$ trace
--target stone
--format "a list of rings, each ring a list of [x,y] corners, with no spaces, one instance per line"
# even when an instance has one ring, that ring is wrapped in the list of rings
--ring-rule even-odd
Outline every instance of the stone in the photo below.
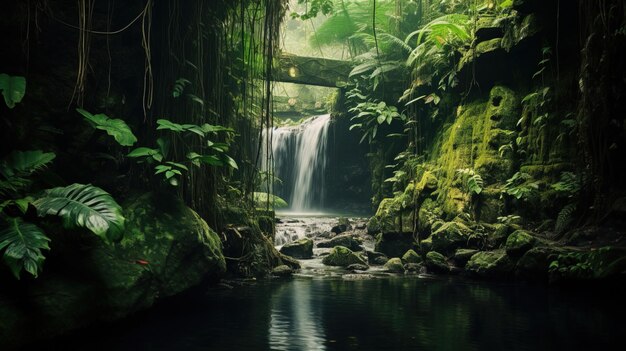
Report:
[[[404,271],[404,267],[400,258],[395,257],[390,259],[385,263],[384,268],[385,269],[390,272],[395,273],[403,273]]]
[[[280,250],[281,253],[295,258],[306,259],[311,258],[313,254],[313,241],[308,238],[304,238],[293,242],[285,244]]]
[[[548,247],[534,247],[524,253],[522,257],[518,261],[515,268],[516,275],[522,278],[533,280],[542,280],[546,281],[548,277],[548,271],[549,265],[556,257],[561,250]]]
[[[406,264],[407,263],[413,263],[417,264],[422,263],[422,259],[414,250],[410,249],[402,256],[402,262]]]
[[[414,273],[421,273],[423,267],[425,267],[421,264],[415,263],[406,263],[405,265],[404,263],[404,268],[405,272]]]
[[[466,265],[466,270],[472,274],[486,278],[495,278],[504,277],[511,274],[514,268],[514,264],[513,263],[504,250],[496,250],[490,251],[478,252],[472,256]]]
[[[383,265],[387,263],[389,259],[385,256],[381,256],[375,258],[371,261],[373,265]]]
[[[322,248],[330,248],[338,246],[343,246],[348,248],[353,251],[358,251],[362,250],[361,242],[350,234],[344,234],[336,236],[329,240],[321,241],[317,243],[317,247]]]
[[[428,270],[437,273],[445,273],[449,272],[449,268],[445,257],[440,253],[435,251],[431,251],[426,254],[425,263]]]
[[[332,249],[328,255],[323,258],[322,263],[326,265],[333,266],[339,266],[346,267],[352,264],[358,264],[367,265],[362,258],[349,249],[341,246],[337,246]]]
[[[414,248],[415,242],[412,234],[410,233],[387,232],[378,234],[375,245],[375,251],[381,252],[385,254],[389,257],[400,257],[408,250]]]
[[[505,243],[508,237],[513,231],[513,226],[506,224],[496,224],[495,229],[487,239],[487,243],[489,247],[494,249],[498,248]]]
[[[478,252],[478,250],[472,249],[457,249],[453,257],[454,262],[458,265],[462,267],[466,265],[466,264],[472,256]]]
[[[59,229],[60,233],[53,233],[57,243],[54,256],[48,257],[45,269],[35,281],[12,281],[0,291],[0,338],[3,348],[52,337],[95,323],[114,321],[151,306],[159,299],[178,294],[209,279],[215,279],[224,273],[226,269],[220,238],[197,213],[190,209],[178,198],[164,194],[149,193],[137,197],[133,197],[123,204],[123,214],[126,219],[124,236],[120,242],[113,244],[106,244],[93,234],[80,238],[80,251],[74,242],[70,245],[62,245],[61,235],[74,238],[84,233]],[[46,232],[51,233],[57,229],[45,227]],[[10,317],[10,323],[4,323],[7,313]],[[35,321],[37,328],[31,327]]]
[[[449,252],[463,245],[467,242],[471,230],[465,225],[459,222],[447,222],[438,229],[432,234],[432,249],[436,251],[445,252]]]
[[[522,255],[531,248],[532,248],[537,240],[531,235],[527,232],[523,230],[515,230],[507,239],[505,244],[505,248],[508,255],[512,257],[518,257]]]
[[[338,224],[340,225],[336,225],[331,228],[331,232],[335,233],[336,234],[340,234],[348,230],[348,226],[345,224]]]
[[[279,265],[273,269],[271,273],[276,276],[282,277],[291,276],[293,273],[293,269],[286,265]]]
[[[347,268],[348,270],[353,271],[364,271],[369,269],[369,266],[357,263],[347,266]]]
[[[386,259],[386,255],[384,253],[373,251],[365,251],[368,261],[371,261],[379,257],[385,257]]]

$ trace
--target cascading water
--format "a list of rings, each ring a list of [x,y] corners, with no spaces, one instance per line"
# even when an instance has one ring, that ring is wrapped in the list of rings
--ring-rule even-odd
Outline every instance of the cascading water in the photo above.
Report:
[[[289,202],[289,210],[296,212],[306,212],[322,209],[324,200],[324,181],[327,158],[326,154],[330,114],[310,118],[300,125],[293,127],[280,127],[272,130],[272,147],[275,176],[282,180],[282,184],[277,186],[275,193]]]

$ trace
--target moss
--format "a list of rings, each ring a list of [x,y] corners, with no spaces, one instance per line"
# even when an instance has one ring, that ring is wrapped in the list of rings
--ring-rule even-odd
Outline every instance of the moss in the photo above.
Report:
[[[346,247],[338,246],[332,249],[328,255],[323,258],[322,263],[326,265],[335,266],[339,266],[346,267],[352,264],[359,264],[366,265],[365,261],[359,256]]]
[[[410,249],[402,256],[402,262],[405,263],[420,263],[423,261],[422,259],[414,250]]]
[[[411,233],[387,232],[383,232],[377,236],[376,241],[375,247],[375,251],[384,253],[389,257],[399,257],[404,254],[408,250],[414,248],[415,244],[415,241]]]
[[[442,252],[448,252],[457,248],[466,243],[470,235],[471,231],[468,227],[461,223],[455,222],[447,222],[434,232],[433,232],[432,236],[433,249]]]
[[[447,264],[445,256],[438,252],[434,251],[431,251],[426,254],[425,261],[426,267],[431,271],[438,273],[444,273],[449,271],[449,268]]]
[[[530,249],[534,245],[537,240],[531,235],[527,232],[523,230],[517,230],[510,235],[509,235],[506,241],[505,246],[506,252],[511,256],[520,256]]]
[[[460,266],[463,267],[469,260],[472,256],[478,252],[478,250],[472,249],[457,249],[453,257],[455,262]]]
[[[384,265],[384,269],[394,273],[403,273],[404,271],[404,267],[400,258],[395,257],[388,260]]]
[[[482,277],[501,277],[510,274],[514,267],[513,263],[504,250],[497,250],[493,251],[478,252],[471,257],[466,266],[467,271]]]

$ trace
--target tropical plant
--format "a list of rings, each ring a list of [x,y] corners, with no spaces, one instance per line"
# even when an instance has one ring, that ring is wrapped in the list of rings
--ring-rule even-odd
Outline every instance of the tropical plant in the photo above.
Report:
[[[457,173],[465,183],[465,189],[469,194],[473,193],[478,195],[483,191],[484,182],[481,176],[472,169],[467,168],[465,169],[457,169]]]
[[[350,126],[350,130],[357,128],[363,133],[360,143],[366,140],[370,143],[376,138],[378,131],[378,127],[384,123],[391,124],[394,120],[405,121],[407,117],[403,114],[399,113],[397,107],[388,105],[383,101],[379,101],[368,97],[362,94],[358,88],[354,88],[345,95],[355,106],[349,109],[349,112],[356,114],[350,118],[354,123]]]
[[[539,187],[539,183],[533,180],[532,176],[526,173],[522,172],[516,172],[512,177],[507,180],[505,184],[503,189],[503,193],[514,197],[519,200],[520,199],[528,199],[530,195],[538,191]]]
[[[41,250],[50,250],[48,243],[50,240],[40,228],[33,224],[24,221],[20,218],[10,218],[5,228],[0,231],[0,252],[4,251],[3,259],[17,279],[19,279],[22,268],[35,277],[37,277],[42,268],[44,257]]]
[[[121,146],[133,146],[137,141],[137,139],[128,126],[122,119],[113,119],[104,114],[98,114],[94,115],[83,109],[78,108],[76,109],[90,124],[90,125],[96,129],[106,131],[108,135],[112,136]]]
[[[176,136],[180,138],[183,145],[187,145],[183,140],[188,136],[195,136],[202,139],[204,145],[196,149],[186,146],[186,158],[183,160],[168,160],[169,154],[169,142],[163,138],[157,138],[157,148],[139,147],[132,150],[126,157],[141,159],[140,160],[149,164],[157,163],[154,165],[155,175],[162,174],[164,180],[173,186],[177,186],[184,172],[189,172],[189,167],[183,163],[188,162],[191,166],[200,167],[203,165],[216,166],[227,166],[234,169],[238,168],[236,161],[226,154],[230,146],[230,142],[215,142],[208,139],[207,136],[215,136],[219,133],[226,133],[227,139],[234,134],[234,130],[223,126],[213,125],[206,123],[202,125],[188,124],[180,124],[164,119],[159,119],[157,122],[157,130],[161,130],[173,132]]]
[[[32,150],[28,151],[13,151],[0,162],[0,195],[6,196],[11,195],[15,195],[29,186],[31,182],[29,177],[34,173],[46,167],[56,156],[54,153],[46,153],[40,150]]]
[[[26,79],[21,76],[10,76],[4,73],[0,74],[0,92],[1,90],[7,107],[11,109],[15,107],[15,104],[21,102],[25,94],[26,86]]]

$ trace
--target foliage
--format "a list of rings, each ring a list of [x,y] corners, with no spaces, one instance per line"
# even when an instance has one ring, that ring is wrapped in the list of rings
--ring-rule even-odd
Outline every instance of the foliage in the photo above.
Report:
[[[570,226],[574,219],[574,215],[578,205],[574,203],[570,203],[562,208],[557,217],[555,224],[555,234],[561,234]]]
[[[23,269],[35,277],[37,277],[42,268],[44,257],[41,250],[49,250],[48,242],[51,241],[40,228],[33,224],[25,222],[20,218],[9,218],[7,227],[0,231],[0,252],[4,250],[3,259],[17,279],[20,279],[20,274]]]
[[[503,193],[507,194],[514,197],[519,200],[520,199],[528,199],[529,196],[539,190],[539,186],[538,182],[534,181],[530,175],[526,173],[522,172],[516,172],[511,178],[507,180],[504,186]]]
[[[334,7],[333,0],[298,0],[298,4],[306,3],[306,11],[302,13],[292,12],[291,14],[292,18],[299,18],[303,20],[307,20],[316,17],[320,11],[324,15],[328,15],[332,13]]]
[[[215,142],[208,139],[208,136],[217,136],[218,133],[226,133],[227,139],[235,133],[233,129],[218,125],[213,125],[206,123],[201,125],[189,124],[180,124],[164,119],[158,119],[156,130],[160,130],[172,132],[182,141],[189,137],[194,136],[202,140],[202,146],[198,147],[187,146],[188,144],[183,142],[186,154],[185,159],[181,160],[168,160],[170,147],[168,141],[163,138],[158,138],[156,142],[158,146],[157,148],[139,147],[132,150],[126,157],[137,158],[149,164],[157,163],[154,165],[155,175],[162,174],[164,180],[172,186],[179,186],[179,178],[183,176],[183,172],[189,172],[189,167],[183,163],[189,163],[190,166],[201,167],[202,165],[217,166],[227,166],[234,169],[239,168],[234,159],[227,155],[230,146],[230,142]]]
[[[45,153],[40,150],[33,150],[29,151],[13,151],[0,162],[0,176],[3,176],[0,180],[0,195],[4,195],[15,194],[19,192],[30,184],[29,176],[35,172],[44,168],[57,156],[53,153]]]
[[[378,131],[378,127],[384,123],[390,124],[395,120],[406,121],[406,115],[399,113],[397,107],[388,105],[383,101],[379,101],[368,97],[362,94],[357,87],[348,92],[346,96],[355,106],[349,109],[349,112],[356,114],[350,118],[354,123],[350,126],[350,130],[357,128],[363,133],[360,143],[366,140],[370,143],[376,138]]]
[[[465,183],[465,188],[468,193],[473,193],[478,195],[483,191],[484,182],[481,176],[472,169],[466,169],[457,169],[457,174],[461,176]]]
[[[40,216],[53,215],[61,217],[66,228],[82,227],[89,230],[106,241],[113,241],[121,239],[123,232],[125,219],[122,214],[122,209],[108,193],[101,189],[92,185],[74,184],[66,187],[59,187],[47,190],[33,202]]]
[[[101,130],[106,131],[108,135],[112,136],[121,146],[133,146],[137,141],[137,139],[128,126],[122,119],[113,119],[104,114],[98,114],[94,115],[83,109],[77,108],[76,110],[95,128]]]
[[[571,172],[562,172],[560,177],[560,181],[551,185],[551,188],[558,192],[566,197],[571,197],[575,196],[580,192],[581,186],[581,182],[578,176]]]
[[[21,76],[10,76],[4,73],[0,73],[0,89],[2,92],[7,107],[11,109],[15,107],[15,104],[21,102],[25,94],[26,86],[26,79]]]

